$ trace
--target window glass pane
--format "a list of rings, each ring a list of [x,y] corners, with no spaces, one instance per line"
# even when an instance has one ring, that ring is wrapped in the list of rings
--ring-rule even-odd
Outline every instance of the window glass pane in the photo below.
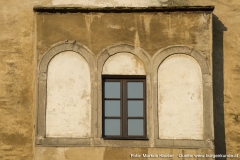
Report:
[[[127,82],[127,90],[128,98],[143,98],[143,82]]]
[[[144,132],[143,134],[143,119],[128,119],[128,135],[132,135],[143,136]]]
[[[105,100],[105,116],[120,116],[120,100]]]
[[[105,82],[105,87],[104,89],[105,95],[104,94],[105,98],[120,98],[120,82]]]
[[[119,137],[120,133],[120,119],[105,119],[105,135],[118,135]]]
[[[143,101],[141,100],[128,100],[128,115],[129,117],[133,116],[132,117],[136,116],[143,117]]]

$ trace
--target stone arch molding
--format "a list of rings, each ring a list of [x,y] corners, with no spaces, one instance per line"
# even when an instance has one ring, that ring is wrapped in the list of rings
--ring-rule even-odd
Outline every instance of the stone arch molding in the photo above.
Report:
[[[207,62],[205,57],[199,52],[193,48],[186,46],[170,46],[155,53],[153,57],[153,82],[154,80],[153,87],[153,102],[154,110],[154,118],[157,123],[153,124],[155,125],[154,135],[155,139],[155,146],[165,147],[169,146],[170,147],[179,147],[202,148],[213,148],[213,113],[212,90],[212,78],[210,68]],[[162,88],[158,88],[158,70],[164,60],[173,55],[180,55],[182,54],[190,56],[196,60],[200,67],[202,74],[202,82],[203,112],[203,134],[201,139],[190,139],[192,138],[186,139],[161,139],[161,136],[159,136],[160,128],[159,129],[158,101],[158,90]]]
[[[94,86],[94,73],[90,71],[95,69],[94,57],[91,51],[84,46],[74,41],[69,41],[65,42],[61,42],[56,44],[45,53],[41,60],[39,64],[38,73],[38,98],[37,125],[37,129],[36,134],[37,132],[36,143],[38,145],[55,146],[76,145],[82,145],[86,146],[90,145],[90,138],[92,134],[92,128],[93,128],[91,120],[93,107],[94,106],[93,87],[89,87],[91,88],[84,95],[85,97],[87,94],[86,102],[82,103],[87,104],[88,108],[84,108],[83,110],[88,113],[88,117],[85,117],[86,122],[82,125],[85,126],[86,131],[84,133],[79,129],[80,136],[76,135],[79,133],[72,133],[64,135],[54,135],[58,133],[52,133],[46,130],[47,124],[46,118],[48,114],[47,111],[47,95],[49,87],[47,83],[48,79],[48,68],[50,63],[58,57],[62,57],[59,55],[65,55],[65,57],[72,56],[76,56],[71,58],[76,62],[81,62],[85,64],[85,69],[88,75],[86,84],[87,82],[89,86]],[[82,119],[77,119],[75,115],[75,119],[82,121]],[[82,122],[73,122],[77,124]],[[79,105],[81,111],[83,109]],[[64,61],[64,58],[59,58]],[[73,74],[77,73],[76,70]],[[80,92],[79,95],[83,96]],[[65,122],[66,116],[64,120]],[[68,63],[67,61],[64,62]]]
[[[151,137],[148,135],[152,132],[152,128],[150,126],[151,113],[150,109],[151,103],[151,77],[150,79],[151,73],[151,59],[147,52],[142,49],[142,48],[127,44],[116,44],[118,45],[113,45],[105,49],[98,55],[97,60],[97,80],[98,84],[97,93],[98,101],[97,99],[98,104],[102,104],[102,76],[103,74],[112,75],[146,75],[146,80],[147,92],[146,90],[147,96],[147,117],[147,137]],[[104,71],[104,66],[109,59],[116,56],[121,55],[121,54],[125,55],[128,54],[131,58],[131,54],[133,56],[140,61],[141,61],[141,66],[145,67],[144,68],[144,71],[139,71],[126,73],[120,72],[111,72]],[[97,115],[102,115],[102,109],[103,108],[99,107],[97,109],[96,117],[98,117],[98,129],[97,127],[98,132],[96,133],[96,137],[101,138],[102,130],[102,125],[100,125],[102,121],[102,117]],[[133,144],[129,141],[128,141],[123,142],[119,141],[118,143],[124,146],[130,146]],[[150,142],[148,141],[145,141],[141,142],[140,146],[150,146]],[[109,143],[104,141],[103,140],[101,145],[109,145]],[[111,144],[114,145],[115,143]]]
[[[39,73],[46,73],[47,68],[49,63],[54,56],[62,52],[67,51],[72,51],[77,53],[81,55],[89,64],[94,62],[94,56],[92,52],[86,47],[84,45],[80,44],[75,41],[68,41],[64,42],[60,42],[56,44],[55,44],[47,51],[45,53],[40,62],[39,67]]]
[[[111,146],[116,143],[123,146],[132,146],[132,142],[124,141],[125,142],[120,141],[111,143],[107,141],[102,141],[102,124],[102,108],[100,107],[102,103],[102,74],[104,65],[109,58],[121,53],[125,53],[133,55],[140,59],[144,66],[146,76],[147,94],[147,137],[151,137],[149,141],[142,141],[137,145],[144,146],[151,146],[152,143],[155,147],[186,148],[213,148],[213,116],[212,93],[212,75],[210,67],[205,57],[199,52],[193,48],[186,46],[172,46],[162,49],[155,53],[153,57],[150,57],[148,53],[142,49],[128,44],[118,44],[108,47],[102,51],[96,58],[91,51],[84,46],[78,43],[69,41],[71,42],[62,42],[58,43],[49,49],[44,55],[39,63],[38,72],[38,100],[37,104],[38,108],[37,112],[36,145],[55,146],[91,146],[90,139],[89,137],[77,138],[72,138],[66,137],[56,138],[46,137],[46,111],[47,71],[48,65],[52,58],[58,54],[67,51],[71,51],[77,53],[85,59],[89,66],[90,71],[91,89],[91,130],[90,137],[94,137],[95,139],[93,143],[102,146]],[[158,109],[158,68],[164,60],[170,56],[177,54],[184,54],[193,57],[198,63],[201,69],[202,75],[203,97],[203,139],[163,139],[159,138]],[[96,127],[97,125],[97,129],[92,129]]]
[[[199,64],[201,68],[202,74],[205,75],[210,75],[210,68],[207,62],[205,57],[199,52],[193,48],[186,46],[169,46],[171,47],[167,47],[156,52],[153,57],[153,62],[154,64],[153,69],[158,69],[158,68],[163,61],[168,57],[175,54],[185,54],[190,56],[194,58]]]
[[[140,59],[143,63],[145,71],[145,73],[149,73],[151,68],[150,63],[151,63],[151,59],[147,53],[147,52],[142,49],[143,48],[137,47],[132,46],[134,45],[124,44],[118,44],[116,45],[115,45],[108,47],[101,52],[97,58],[98,59],[97,66],[98,70],[102,75],[104,65],[107,60],[114,55],[118,54],[119,53],[128,53],[133,55]]]

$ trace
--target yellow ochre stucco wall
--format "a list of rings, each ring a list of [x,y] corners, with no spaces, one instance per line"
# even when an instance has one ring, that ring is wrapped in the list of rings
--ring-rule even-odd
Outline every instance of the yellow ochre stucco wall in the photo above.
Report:
[[[36,34],[35,26],[36,18],[34,14],[33,7],[37,5],[51,6],[54,5],[67,5],[60,1],[54,0],[37,0],[33,1],[27,0],[16,1],[12,0],[2,0],[0,3],[0,102],[0,159],[26,160],[69,159],[67,160],[82,159],[102,159],[106,160],[119,159],[130,159],[130,154],[174,154],[174,159],[178,159],[177,154],[213,154],[215,151],[208,149],[189,149],[145,148],[111,147],[72,147],[68,148],[62,147],[36,147],[35,142],[36,104],[36,72],[39,59],[36,52],[38,45],[44,46],[38,52],[42,54],[53,44],[57,42],[57,37],[60,41],[64,35],[56,35],[56,42],[49,40],[52,43],[35,44]],[[219,145],[224,144],[223,138],[225,138],[227,154],[240,154],[240,94],[240,37],[240,2],[237,0],[226,1],[226,0],[166,0],[156,1],[152,0],[148,3],[141,1],[132,3],[124,1],[120,2],[107,0],[101,1],[68,0],[68,4],[82,6],[138,6],[170,6],[203,5],[214,5],[215,9],[213,12],[213,59],[213,71],[217,74],[214,74],[214,84],[218,84],[213,88],[215,95],[215,109],[222,118],[224,115],[224,122],[220,118],[214,122],[220,128],[216,138],[222,141]],[[129,34],[133,36],[126,37],[126,41],[138,45],[143,45],[148,44],[144,48],[151,54],[155,53],[158,49],[150,45],[147,39],[142,39],[135,41],[136,36],[130,29]],[[187,33],[177,40],[170,36],[172,33],[166,33],[165,38],[171,37],[167,41],[163,41],[162,46],[157,47],[163,48],[169,45],[180,44],[184,42],[191,44],[191,38],[187,39]],[[106,37],[107,41],[103,41],[103,47],[88,41],[87,37],[79,37],[87,44],[92,44],[88,47],[95,53],[99,53],[104,46],[108,46],[108,41],[112,37]],[[200,41],[195,47],[199,50],[206,50],[210,46],[203,46]],[[218,146],[219,150],[224,150],[224,146]],[[143,18],[145,25],[149,20]],[[131,18],[128,23],[134,23]],[[66,34],[74,34],[71,32],[66,32]],[[191,22],[187,17],[186,21]],[[113,28],[118,26],[109,26]]]

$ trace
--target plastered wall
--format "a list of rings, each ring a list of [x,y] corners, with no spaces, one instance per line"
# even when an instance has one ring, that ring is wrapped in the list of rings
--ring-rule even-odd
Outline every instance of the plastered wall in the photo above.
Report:
[[[34,69],[36,64],[34,62],[34,47],[33,43],[34,39],[33,37],[34,25],[34,14],[32,11],[32,2],[27,0],[23,0],[18,6],[15,1],[1,1],[0,4],[0,57],[0,120],[0,159],[32,159],[33,157],[34,117],[35,113],[34,111],[35,105],[35,81],[34,83],[35,76]]]
[[[184,53],[189,54],[193,50],[197,49],[202,50],[197,55],[205,58],[200,62],[190,58],[191,63],[186,69],[190,67],[198,73],[196,76],[190,75],[185,79],[179,79],[180,83],[187,79],[194,78],[189,83],[194,81],[193,86],[201,87],[201,73],[199,63],[206,62],[207,65],[206,70],[211,76],[211,52],[212,48],[211,43],[211,13],[196,12],[186,13],[182,12],[166,13],[141,13],[84,13],[54,14],[36,13],[37,33],[37,42],[36,49],[39,64],[45,55],[44,51],[49,49],[53,44],[65,44],[76,48],[75,44],[84,46],[90,50],[95,57],[93,63],[97,62],[97,68],[91,68],[89,72],[95,71],[96,75],[100,75],[100,79],[96,79],[94,84],[93,89],[100,88],[93,93],[97,104],[92,107],[95,115],[91,121],[95,124],[92,130],[92,134],[89,138],[90,142],[85,146],[81,143],[71,145],[82,147],[92,146],[93,151],[95,147],[117,147],[120,151],[129,148],[129,152],[133,151],[134,147],[139,146],[137,153],[144,147],[145,151],[140,153],[147,152],[157,146],[173,148],[166,151],[170,156],[172,151],[181,154],[177,148],[183,148],[183,152],[188,151],[184,148],[192,148],[189,152],[196,151],[196,155],[200,150],[212,153],[214,152],[214,145],[211,145],[213,136],[210,136],[208,142],[203,135],[203,107],[201,99],[202,93],[201,89],[196,91],[188,91],[200,96],[199,101],[189,105],[189,107],[197,103],[194,109],[191,109],[192,118],[191,121],[187,121],[182,125],[189,129],[185,135],[186,130],[180,129],[179,132],[170,131],[169,137],[156,135],[154,130],[162,130],[165,128],[161,125],[154,127],[162,119],[154,121],[156,117],[154,110],[155,108],[157,113],[157,106],[151,102],[156,100],[151,95],[156,89],[150,85],[156,81],[150,76],[159,74],[152,69],[155,58],[158,54],[164,54],[160,51],[174,44],[178,44],[180,47],[170,50],[168,54],[179,53],[183,52],[182,58]],[[106,140],[102,139],[101,131],[102,127],[101,114],[101,74],[126,75],[146,75],[147,111],[147,135],[150,140],[144,141],[138,140],[132,141]],[[68,145],[64,148],[58,147],[58,143],[53,144],[59,154],[55,154],[49,147],[52,143],[42,143],[38,138],[35,154],[38,155],[45,151],[55,158],[67,157],[67,151],[72,150]],[[165,145],[160,142],[158,144],[154,141],[159,139],[181,139],[182,141],[174,141],[175,145],[170,142]],[[121,158],[116,153],[110,152],[104,153],[103,159],[111,159],[110,157],[106,158],[107,154],[113,154],[112,157]],[[179,109],[180,113],[176,114],[176,118],[183,115],[186,107],[183,104],[182,109]],[[194,140],[205,140],[195,146],[193,141],[184,141],[185,139]],[[167,111],[161,118],[168,119],[171,112]],[[125,159],[131,159],[130,155],[124,153],[121,157]],[[187,45],[195,48],[187,48],[181,49],[181,45]],[[175,24],[185,24],[185,28],[180,27]],[[211,125],[213,121],[209,121],[210,126],[208,130],[212,129]],[[161,66],[160,62],[156,63],[157,66]],[[199,33],[205,37],[198,37]],[[57,47],[49,50],[58,50]],[[182,142],[185,147],[180,147]],[[195,82],[194,79],[200,79],[200,80]],[[183,102],[192,101],[188,99]],[[180,67],[174,64],[173,67]],[[177,74],[174,80],[180,75]],[[61,147],[64,143],[59,144]],[[176,127],[172,126],[173,130]],[[186,65],[186,62],[182,62]],[[177,33],[184,32],[181,34]]]
[[[59,4],[60,2],[48,0],[37,0],[33,1],[27,0],[21,0],[21,3],[11,0],[4,0],[0,2],[0,58],[0,84],[1,88],[0,97],[0,159],[15,159],[30,160],[35,158],[50,159],[56,158],[56,148],[50,148],[50,150],[40,148],[36,148],[36,150],[45,150],[40,152],[35,153],[35,144],[34,140],[36,115],[36,79],[37,59],[35,46],[36,46],[35,40],[36,36],[34,20],[33,6],[38,5],[48,5]],[[215,86],[214,90],[216,97],[215,108],[217,108],[219,117],[215,124],[220,128],[217,132],[217,138],[226,140],[226,153],[240,153],[240,147],[239,145],[240,137],[238,133],[239,129],[240,99],[239,81],[240,77],[239,64],[240,59],[239,54],[239,22],[239,4],[238,0],[227,1],[223,0],[183,0],[169,0],[165,1],[152,2],[147,5],[144,1],[144,6],[161,5],[166,5],[170,6],[179,5],[215,5],[213,21],[213,53],[215,58],[213,61],[213,67],[215,79],[214,82]],[[111,155],[117,157],[121,158],[122,153],[129,151],[134,152],[136,149],[122,148],[117,153],[115,148],[106,148],[106,154],[105,159],[112,159]],[[78,149],[72,148],[72,153],[68,156],[64,156],[59,152],[65,159],[74,159],[83,155],[87,151],[80,152],[79,147]],[[134,1],[131,5],[129,1],[123,3],[133,6],[139,6],[138,2]],[[90,2],[82,1],[80,5],[84,6]],[[43,53],[51,46],[49,45],[40,52]],[[224,149],[224,143],[220,143],[219,147]],[[192,153],[197,151],[184,150],[187,152]],[[95,4],[104,2],[97,0]],[[117,1],[116,5],[124,2]],[[110,7],[114,3],[108,3]],[[168,40],[170,45],[174,43]],[[206,153],[206,151],[198,151],[202,153]],[[100,50],[96,49],[96,54]],[[188,32],[183,34],[187,36]],[[223,121],[220,117],[224,117]],[[101,150],[102,148],[94,148]],[[177,151],[182,152],[182,150]]]
[[[210,28],[211,22],[211,15],[207,14],[205,15],[201,13],[186,14],[182,12],[178,13],[172,13],[165,14],[161,13],[151,14],[148,13],[144,14],[128,14],[130,13],[120,14],[115,13],[109,14],[97,13],[83,14],[75,13],[63,15],[59,13],[53,14],[41,14],[40,12],[36,18],[38,24],[37,29],[38,34],[37,37],[38,43],[36,44],[37,50],[39,54],[38,59],[54,44],[67,40],[76,40],[91,50],[96,56],[104,49],[112,45],[122,43],[134,45],[136,47],[140,47],[147,51],[147,53],[151,56],[159,50],[172,45],[185,45],[193,47],[198,50],[204,55],[206,55],[208,60],[211,60],[211,56],[207,54],[212,50],[211,37],[211,32]]]
[[[181,54],[177,55],[170,56],[166,59],[163,62],[159,67],[158,72],[158,98],[159,132],[159,138],[168,139],[203,139],[203,98],[202,75],[201,68],[196,60],[188,55]]]
[[[111,147],[96,147],[92,148],[86,147],[80,147],[76,148],[74,147],[68,148],[47,147],[43,148],[36,148],[36,160],[51,160],[49,159],[68,160],[84,159],[91,160],[121,160],[125,159],[128,160],[132,159],[145,160],[160,159],[177,160],[182,159],[184,158],[179,158],[180,155],[180,157],[186,153],[190,154],[187,156],[193,156],[184,159],[196,159],[198,158],[193,158],[195,154],[195,156],[199,156],[209,154],[207,155],[211,155],[213,154],[212,150],[206,150],[196,149],[192,150],[188,149],[175,149],[151,148],[125,148],[119,147],[121,148]],[[209,160],[209,158],[199,158],[197,159],[205,160]],[[172,156],[173,154],[173,157],[169,158],[166,157],[168,156]],[[143,157],[143,153],[146,157],[144,159]],[[156,155],[160,157],[156,159]],[[151,157],[147,157],[148,156],[153,156]],[[141,157],[138,156],[141,155]]]
[[[46,118],[46,137],[69,137],[82,138],[90,136],[91,128],[91,100],[91,89],[90,70],[88,64],[85,59],[76,53],[75,52],[67,51],[68,52],[63,52],[55,56],[50,62],[48,66],[47,85],[47,95]]]
[[[146,75],[145,68],[143,63],[138,57],[133,55],[129,53],[118,53],[108,58],[108,59],[105,63],[103,69],[102,74],[115,75]]]

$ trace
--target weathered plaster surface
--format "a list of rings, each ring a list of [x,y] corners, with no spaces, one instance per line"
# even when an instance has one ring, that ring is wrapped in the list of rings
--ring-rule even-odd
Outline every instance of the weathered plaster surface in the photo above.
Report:
[[[146,75],[145,68],[143,62],[136,56],[132,54],[128,53],[118,53],[108,58],[103,67],[103,69],[102,74],[117,75]]]
[[[112,140],[106,141],[101,138],[101,114],[95,114],[96,125],[99,129],[93,132],[95,136],[91,141],[90,146],[99,147],[103,146],[107,148],[116,147],[133,147],[140,146],[144,148],[156,146],[154,139],[153,126],[157,121],[152,122],[151,97],[151,75],[157,73],[152,73],[151,67],[152,57],[154,53],[167,46],[176,44],[181,45],[187,45],[199,50],[208,63],[211,64],[210,60],[211,46],[211,14],[198,13],[185,13],[181,12],[177,13],[159,13],[155,14],[143,13],[120,13],[122,14],[114,13],[107,14],[101,13],[96,13],[48,14],[37,13],[37,38],[37,44],[38,60],[40,60],[44,52],[49,49],[51,45],[67,39],[73,41],[75,40],[88,48],[99,58],[104,61],[98,64],[97,75],[103,70],[102,74],[147,74],[148,112],[148,118],[148,141],[116,141]],[[196,145],[193,141],[175,141],[175,146],[168,143],[170,148],[174,148],[181,146],[195,148],[214,148],[210,142],[202,141]],[[97,94],[98,103],[95,110],[101,110],[101,96]],[[101,74],[97,82],[98,92],[101,92]],[[121,54],[121,45],[116,49],[110,47],[119,44],[131,44],[129,45],[122,45],[123,52]],[[138,53],[140,48],[145,53],[141,55]],[[105,66],[100,69],[101,65],[105,62]],[[140,60],[133,54],[139,55]],[[199,37],[200,34],[204,36]]]
[[[147,0],[149,1],[143,0],[100,0],[102,1],[96,0],[52,0],[52,4],[55,5],[59,5],[74,4],[86,6],[96,6],[100,7],[109,6],[139,6],[137,7],[144,6],[154,6],[159,5],[163,2],[165,2],[168,0]]]
[[[34,20],[34,15],[32,9],[34,5],[53,5],[52,0],[21,0],[20,3],[15,0],[2,0],[0,3],[0,63],[0,85],[1,89],[0,96],[0,121],[4,123],[0,123],[0,159],[13,159],[32,160],[33,153],[35,149],[33,137],[35,117],[34,117],[36,89],[35,84],[36,80],[34,75],[36,74],[36,55],[34,58]],[[225,126],[225,130],[227,153],[240,153],[240,136],[238,131],[240,130],[240,122],[239,118],[240,112],[240,87],[239,78],[240,80],[239,64],[240,58],[239,54],[240,50],[239,45],[240,41],[239,36],[240,34],[239,25],[240,27],[239,12],[240,5],[238,0],[227,1],[225,0],[170,0],[162,4],[173,5],[215,5],[214,13],[216,17],[213,19],[214,49],[215,58],[220,59],[220,62],[216,61],[216,77],[217,91],[221,94],[221,82],[219,88],[219,82],[222,78],[223,83],[224,97],[224,122],[218,122]],[[164,35],[155,35],[167,42],[158,45],[161,48],[168,45],[185,43],[188,44],[187,41],[182,41],[182,38],[177,37],[178,42],[171,41]],[[81,148],[71,150],[72,159],[77,159],[87,152]],[[36,149],[36,155],[40,157],[51,157],[48,159],[54,159],[55,150],[53,147],[42,155],[38,154]],[[179,29],[173,37],[174,38],[178,34],[188,37],[195,34],[190,34]],[[73,28],[69,31],[65,31],[60,34],[66,35],[59,39],[64,39],[74,31],[80,31]],[[184,23],[176,24],[172,23],[172,27],[177,26],[182,26],[186,29],[189,24],[187,19]],[[115,155],[107,153],[115,153],[116,151],[109,147],[106,152],[105,156]],[[199,152],[199,150],[181,150],[182,153],[194,153]],[[146,41],[139,39],[142,45],[146,44],[151,45],[150,40],[146,38]],[[101,48],[109,45],[109,43],[106,43],[93,51],[97,54]],[[50,42],[41,52],[42,54],[55,42]],[[96,41],[92,40],[93,44],[86,44],[93,48],[97,48]],[[46,37],[53,35],[59,37],[57,28],[56,33],[45,34]],[[131,18],[126,22],[130,23],[134,20],[135,24],[141,22]],[[81,41],[85,43],[84,38],[86,32],[79,32],[83,37]],[[217,96],[219,103],[217,107],[221,106],[221,96]],[[129,148],[123,150],[119,150],[119,155],[129,150]],[[136,28],[131,26],[127,29],[134,31]],[[204,47],[197,47],[199,50],[204,51]],[[152,47],[143,47],[148,50]],[[205,153],[205,150],[200,150],[201,153]],[[91,18],[86,20],[92,22]],[[123,36],[117,32],[116,35]],[[126,41],[133,43],[130,39]],[[130,150],[131,153],[137,150]],[[101,156],[92,159],[99,159]],[[221,55],[223,60],[221,64]],[[196,47],[194,44],[188,43],[192,45]],[[150,53],[154,53],[153,49]],[[220,73],[224,70],[224,74]],[[220,75],[224,75],[223,79]],[[204,37],[204,35],[197,35]],[[86,39],[91,42],[89,38]],[[89,148],[85,149],[90,151]],[[160,152],[161,150],[155,149]]]
[[[158,108],[159,130],[159,139],[203,139],[203,96],[202,79],[202,75],[200,67],[197,61],[191,57],[187,55],[181,54],[177,54],[169,57],[163,61],[158,70]]]
[[[119,6],[130,7],[140,7],[153,6],[157,6],[161,5],[164,6],[168,5],[168,0],[147,0],[149,1],[143,0],[35,0],[34,3],[38,5],[53,5],[57,6],[61,5],[74,5],[92,7],[115,7]]]
[[[34,110],[35,106],[35,91],[34,87],[35,81],[35,69],[33,43],[33,32],[34,25],[32,8],[31,1],[27,0],[22,0],[20,4],[15,1],[0,0],[0,5],[0,77],[0,159],[8,159],[31,160],[33,155],[33,141],[35,114]]]
[[[46,137],[65,137],[84,138],[90,136],[91,126],[90,122],[91,116],[91,102],[90,104],[91,87],[90,72],[88,64],[85,59],[78,54],[70,51],[66,51],[58,54],[51,60],[48,66],[47,81],[47,92],[46,127]]]
[[[213,154],[213,150],[199,149],[174,149],[152,148],[143,148],[111,147],[73,147],[70,148],[66,147],[63,148],[59,147],[36,147],[36,152],[35,159],[38,160],[74,160],[78,159],[97,160],[130,160],[135,159],[142,160],[163,159],[172,159],[174,160],[183,159],[178,157],[180,154],[183,155],[187,153],[188,154],[193,156],[196,155],[200,155]],[[143,158],[143,154],[162,155],[173,155],[173,158]],[[135,158],[131,157],[131,154],[137,154],[141,156],[140,158]],[[209,158],[200,158],[198,159],[204,160],[209,160]],[[185,158],[188,159],[196,159],[198,158]]]
[[[216,118],[221,119],[224,115],[224,121],[216,120],[215,123],[224,127],[225,132],[222,130],[217,131],[221,138],[225,135],[226,143],[226,149],[227,153],[240,153],[240,136],[239,132],[240,128],[240,87],[240,72],[239,68],[240,56],[239,57],[240,50],[239,46],[240,42],[240,30],[238,26],[240,26],[240,5],[239,1],[235,0],[231,1],[219,0],[207,1],[209,0],[197,1],[191,0],[188,5],[215,5],[214,15],[213,22],[213,56],[215,60],[213,62],[215,73],[215,82],[214,80],[215,88],[215,98],[217,99],[216,106],[215,105],[217,111],[221,110],[222,116]]]
[[[94,54],[98,54],[105,48],[114,44],[122,43],[131,44],[137,47],[140,47],[147,51],[151,56],[160,49],[172,45],[184,45],[191,46],[200,51],[207,56],[213,46],[209,42],[211,39],[210,31],[211,27],[211,15],[209,14],[195,13],[191,14],[180,12],[177,13],[158,13],[154,14],[144,13],[131,13],[133,14],[125,13],[120,14],[114,13],[110,14],[96,13],[82,14],[84,13],[66,14],[65,15],[59,14],[38,14],[37,19],[38,26],[37,30],[38,34],[38,38],[37,49],[40,56],[52,45],[60,41],[69,40],[75,40],[88,47]],[[212,57],[208,56],[209,60]]]

